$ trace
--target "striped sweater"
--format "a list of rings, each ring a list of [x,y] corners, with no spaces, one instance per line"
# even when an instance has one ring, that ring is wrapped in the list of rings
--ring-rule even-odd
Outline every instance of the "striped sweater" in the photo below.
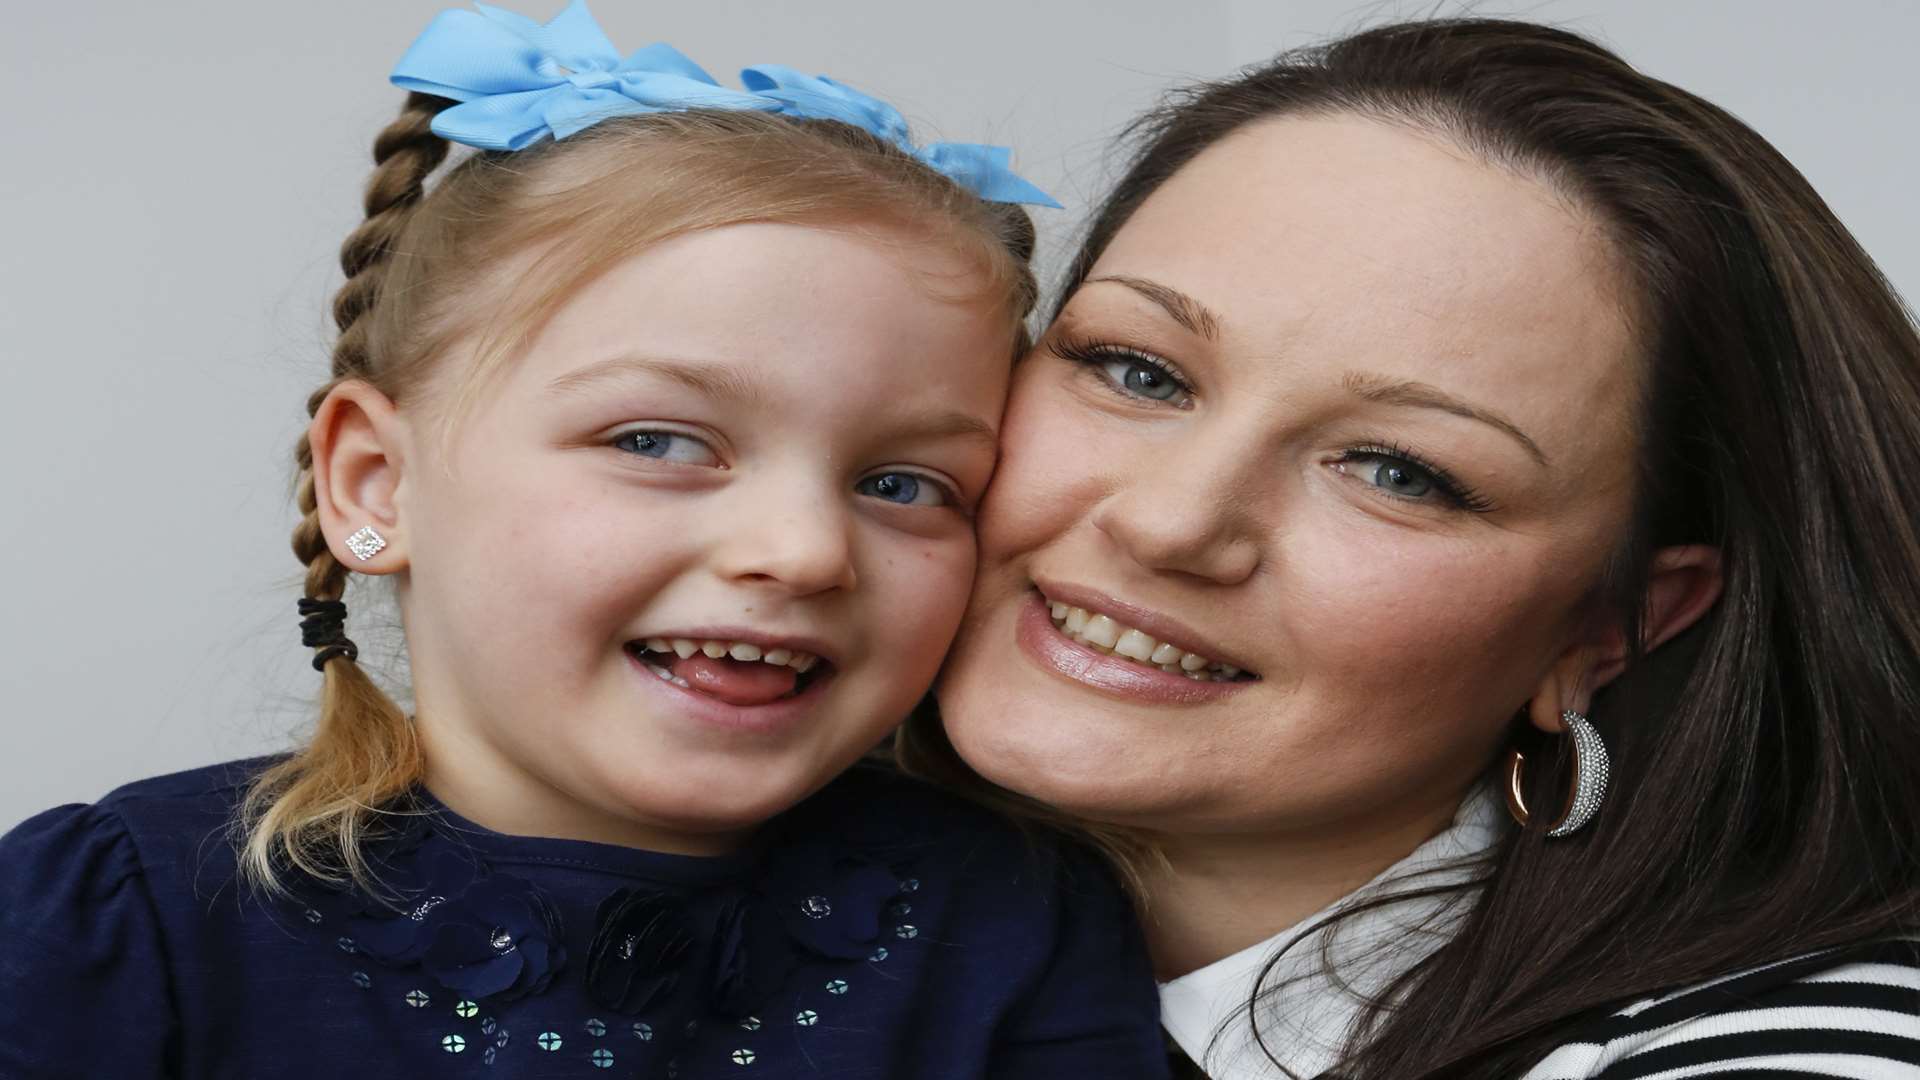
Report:
[[[1519,1080],[1804,1080],[1833,1077],[1854,1080],[1920,1080],[1920,941],[1889,941],[1836,949],[1747,971],[1677,992],[1645,999],[1578,1030]],[[1179,1080],[1206,1080],[1206,1075],[1174,1045],[1172,1049],[1173,1073]],[[1257,1074],[1243,1065],[1213,1074],[1216,1080],[1237,1080]],[[1276,1068],[1257,1076],[1285,1076]],[[1337,1076],[1337,1068],[1321,1075],[1326,1080]]]
[[[1841,1077],[1859,1080],[1920,1080],[1920,943],[1896,940],[1844,948],[1778,963],[1635,1004],[1582,1031],[1526,1073],[1523,1080],[1679,1080],[1696,1077],[1736,1080],[1799,1077]]]

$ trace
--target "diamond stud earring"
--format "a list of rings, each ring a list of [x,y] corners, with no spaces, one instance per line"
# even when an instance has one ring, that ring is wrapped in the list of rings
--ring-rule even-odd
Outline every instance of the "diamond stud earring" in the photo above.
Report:
[[[1573,772],[1566,808],[1546,835],[1557,838],[1568,836],[1588,824],[1597,813],[1605,796],[1610,776],[1610,761],[1605,745],[1597,731],[1587,718],[1571,711],[1563,711],[1562,719],[1573,746]],[[1509,753],[1507,773],[1507,800],[1510,813],[1524,828],[1530,816],[1522,790],[1522,775],[1525,759],[1517,749]]]
[[[355,532],[346,539],[345,543],[355,556],[363,562],[371,559],[387,546],[387,540],[369,525]]]

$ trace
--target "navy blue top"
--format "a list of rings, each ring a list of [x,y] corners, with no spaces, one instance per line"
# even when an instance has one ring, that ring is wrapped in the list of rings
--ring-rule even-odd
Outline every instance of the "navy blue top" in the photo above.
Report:
[[[272,901],[236,886],[229,825],[235,803],[261,762],[239,762],[133,783],[94,805],[64,806],[33,817],[0,840],[0,1078],[225,1078],[640,1077],[1037,1078],[1166,1076],[1154,983],[1128,904],[1093,857],[1032,842],[994,816],[879,768],[859,767],[767,827],[750,850],[719,858],[676,856],[595,843],[499,835],[458,817],[425,794],[404,827],[370,845],[389,901],[311,885]]]

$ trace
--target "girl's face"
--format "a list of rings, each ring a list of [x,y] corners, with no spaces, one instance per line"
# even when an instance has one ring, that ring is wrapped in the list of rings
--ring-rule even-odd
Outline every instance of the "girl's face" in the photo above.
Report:
[[[1332,835],[1331,824],[1429,830],[1494,755],[1517,711],[1585,653],[1587,596],[1629,518],[1637,362],[1607,244],[1592,221],[1538,182],[1485,164],[1413,129],[1348,117],[1262,121],[1208,149],[1150,197],[1114,239],[1034,354],[1016,370],[998,474],[981,516],[982,569],[970,612],[939,692],[956,749],[988,779],[1092,819],[1178,832]]]
[[[900,234],[747,224],[684,235],[633,258],[572,298],[455,432],[443,456],[428,424],[408,428],[391,498],[406,571],[399,591],[432,787],[453,806],[496,828],[692,851],[715,850],[819,787],[880,741],[926,690],[960,620],[976,561],[972,514],[991,473],[1009,373],[1007,319],[960,257]]]

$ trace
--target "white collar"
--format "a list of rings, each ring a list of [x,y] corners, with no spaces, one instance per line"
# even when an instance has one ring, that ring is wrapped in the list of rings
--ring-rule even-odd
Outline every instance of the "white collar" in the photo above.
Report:
[[[1377,992],[1450,938],[1466,905],[1443,898],[1401,902],[1355,915],[1341,924],[1332,936],[1332,959],[1345,986],[1329,977],[1321,957],[1328,938],[1320,933],[1288,952],[1264,981],[1258,976],[1270,957],[1347,902],[1367,898],[1419,874],[1419,886],[1461,881],[1473,874],[1473,857],[1488,851],[1501,836],[1505,816],[1493,791],[1483,786],[1464,799],[1451,824],[1361,888],[1279,935],[1160,985],[1161,1023],[1184,1051],[1215,1080],[1266,1080],[1287,1075],[1276,1069],[1253,1037],[1245,1006],[1257,982],[1269,991],[1259,1006],[1260,1032],[1267,1049],[1298,1077],[1315,1077],[1337,1064],[1337,1056],[1364,1003],[1361,996]]]

